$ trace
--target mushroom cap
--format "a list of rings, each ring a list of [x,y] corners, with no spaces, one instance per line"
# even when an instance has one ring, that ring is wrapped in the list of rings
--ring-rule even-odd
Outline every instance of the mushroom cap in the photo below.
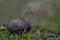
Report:
[[[29,32],[31,30],[31,26],[29,22],[24,19],[20,19],[18,18],[16,19],[15,19],[9,22],[8,25],[8,29],[10,33],[19,33],[24,31],[25,28],[26,30],[25,31]]]

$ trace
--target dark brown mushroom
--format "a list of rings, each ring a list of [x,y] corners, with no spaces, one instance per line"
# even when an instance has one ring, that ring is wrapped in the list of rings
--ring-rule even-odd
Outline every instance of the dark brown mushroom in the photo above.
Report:
[[[24,19],[20,18],[21,19],[18,18],[16,19],[14,19],[8,22],[8,31],[12,34],[18,34],[24,32],[24,29],[27,33],[28,32],[31,30],[31,26],[29,22]]]

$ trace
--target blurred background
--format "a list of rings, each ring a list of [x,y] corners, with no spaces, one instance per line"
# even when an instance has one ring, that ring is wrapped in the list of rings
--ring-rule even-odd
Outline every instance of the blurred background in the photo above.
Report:
[[[30,22],[34,24],[35,23],[36,24],[41,22],[39,21],[43,21],[41,20],[45,21],[49,19],[50,21],[51,16],[58,15],[60,14],[60,1],[58,0],[0,0],[0,23],[6,23],[10,20],[14,18],[17,18],[21,16],[22,14],[23,16],[24,17],[30,21]]]
[[[22,17],[29,21],[32,25],[37,25],[41,23],[45,24],[44,23],[46,24],[47,23],[53,24],[51,23],[56,24],[60,24],[60,0],[0,0],[0,24],[7,24],[8,22],[9,21],[15,18],[19,18]]]

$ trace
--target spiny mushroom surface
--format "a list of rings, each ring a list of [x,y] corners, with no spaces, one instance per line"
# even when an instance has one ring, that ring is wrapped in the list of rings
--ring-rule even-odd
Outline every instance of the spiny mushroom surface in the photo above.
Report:
[[[8,25],[8,31],[12,34],[17,34],[21,33],[25,30],[27,32],[29,32],[31,30],[31,26],[29,22],[24,19],[20,18],[22,19],[16,18],[18,19],[15,19],[9,22]]]

